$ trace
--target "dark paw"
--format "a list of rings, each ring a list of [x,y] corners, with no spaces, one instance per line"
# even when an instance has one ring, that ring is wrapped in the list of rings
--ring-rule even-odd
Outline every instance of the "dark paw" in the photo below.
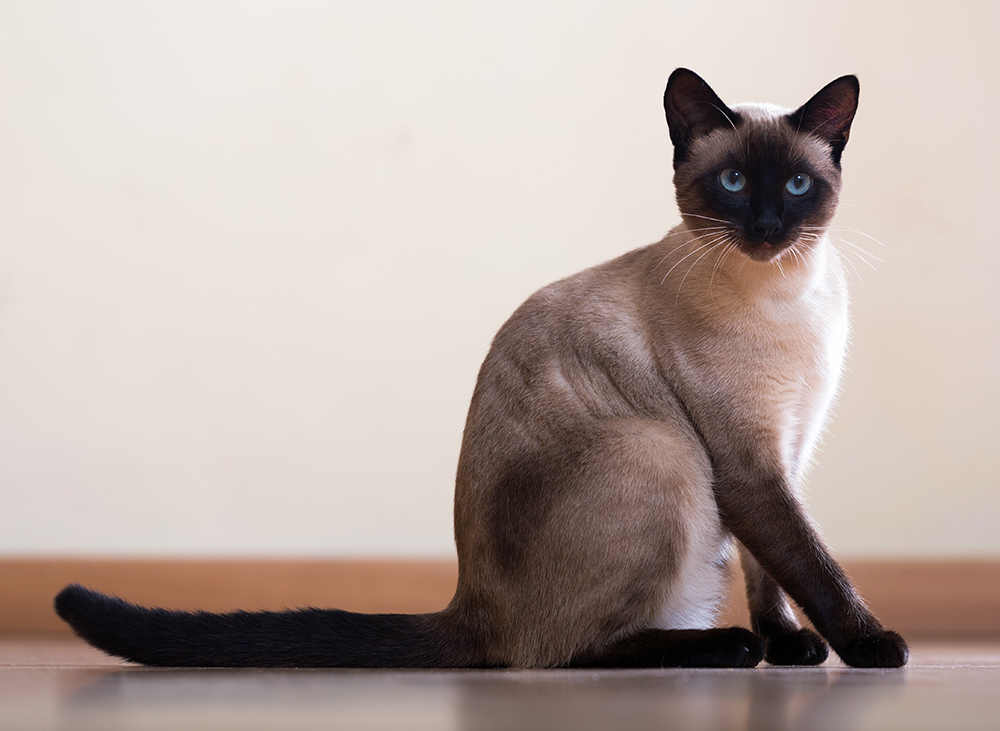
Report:
[[[764,656],[765,650],[765,643],[761,638],[749,630],[738,627],[731,627],[722,629],[713,630],[711,662],[690,663],[691,666],[714,667],[754,667],[760,663]]]
[[[869,668],[893,668],[900,667],[906,664],[909,654],[907,644],[900,635],[892,631],[884,630],[861,637],[851,642],[838,652],[844,662],[854,667]]]
[[[815,632],[805,627],[776,637],[768,641],[765,657],[766,661],[773,665],[818,665],[827,659],[829,652],[826,642]]]

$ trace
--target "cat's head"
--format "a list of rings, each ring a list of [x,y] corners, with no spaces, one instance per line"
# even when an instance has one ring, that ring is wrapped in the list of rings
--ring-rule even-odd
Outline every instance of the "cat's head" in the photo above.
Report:
[[[841,185],[841,159],[858,103],[859,85],[856,76],[843,76],[827,85],[796,111],[765,104],[726,105],[698,75],[686,69],[677,69],[669,78],[663,101],[674,150],[675,188],[680,211],[690,228],[725,233],[751,259],[768,262],[796,243],[806,245],[832,219]]]

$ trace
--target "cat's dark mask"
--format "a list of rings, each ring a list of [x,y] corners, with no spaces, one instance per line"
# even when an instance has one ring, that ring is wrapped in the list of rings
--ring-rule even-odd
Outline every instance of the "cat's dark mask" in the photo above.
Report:
[[[769,261],[797,242],[805,243],[830,222],[839,192],[841,158],[857,107],[859,84],[855,76],[844,76],[827,85],[795,112],[770,105],[751,104],[727,106],[695,72],[679,68],[670,76],[664,96],[664,105],[674,151],[674,177],[679,207],[690,227],[706,230],[715,225],[749,256],[757,261]]]

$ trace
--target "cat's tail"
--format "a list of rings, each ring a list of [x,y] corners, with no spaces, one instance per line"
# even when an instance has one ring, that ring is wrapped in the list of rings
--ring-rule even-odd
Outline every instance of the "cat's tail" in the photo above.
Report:
[[[361,614],[336,610],[307,609],[276,612],[235,612],[219,614],[177,611],[143,607],[75,585],[65,587],[55,598],[55,611],[81,638],[109,654],[147,665],[197,667],[287,667],[434,668],[483,666],[469,635],[452,621],[448,612],[418,615],[386,614]]]

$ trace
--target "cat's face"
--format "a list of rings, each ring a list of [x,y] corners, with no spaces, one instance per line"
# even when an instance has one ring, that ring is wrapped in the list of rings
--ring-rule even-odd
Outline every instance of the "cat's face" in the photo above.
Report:
[[[727,107],[698,76],[681,68],[672,75],[664,99],[674,147],[675,186],[679,208],[690,229],[703,233],[707,239],[735,243],[747,256],[759,262],[774,259],[794,245],[805,246],[817,238],[833,216],[841,184],[840,160],[857,104],[857,80],[853,77],[842,77],[823,90],[795,112],[770,105],[751,104]]]

